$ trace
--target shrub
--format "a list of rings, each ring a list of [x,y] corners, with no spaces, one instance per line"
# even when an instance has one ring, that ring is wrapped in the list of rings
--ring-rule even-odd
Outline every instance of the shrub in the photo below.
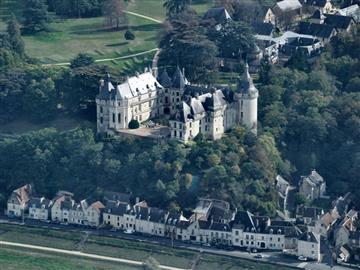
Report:
[[[130,128],[128,129],[136,129],[140,127],[140,125],[138,121],[134,119],[132,119],[129,123],[128,127]]]
[[[128,40],[135,40],[135,35],[131,30],[127,30],[124,35],[125,39]]]

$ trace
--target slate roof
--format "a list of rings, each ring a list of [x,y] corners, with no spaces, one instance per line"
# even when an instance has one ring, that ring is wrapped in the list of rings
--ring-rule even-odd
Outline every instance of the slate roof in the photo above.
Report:
[[[152,91],[154,91],[162,87],[155,77],[150,72],[146,72],[141,74],[136,74],[136,76],[128,77],[126,81],[119,85],[115,88],[111,82],[109,74],[104,80],[101,80],[100,85],[100,90],[97,98],[102,100],[127,99],[142,95]]]
[[[47,199],[43,198],[32,197],[29,201],[29,204],[31,208],[36,208],[49,209],[50,207],[51,201]]]
[[[150,209],[149,217],[149,221],[156,223],[165,223],[165,219],[166,211],[158,208],[152,207]]]
[[[213,19],[216,23],[220,24],[226,22],[227,20],[231,20],[231,17],[228,12],[224,7],[218,7],[216,8],[210,8],[206,13],[204,16],[204,19],[207,20]]]
[[[177,224],[177,228],[183,229],[187,229],[190,224],[190,221],[184,220],[180,220]]]
[[[258,91],[255,86],[249,72],[249,66],[246,62],[245,71],[243,75],[242,83],[238,85],[238,91],[245,94],[250,94],[257,93]]]
[[[319,38],[326,38],[326,39],[330,38],[335,30],[333,26],[324,24],[319,24],[303,22],[300,22],[298,28],[298,33],[301,34],[310,35],[315,36]]]
[[[255,34],[269,36],[273,33],[274,29],[274,28],[273,24],[269,23],[259,22],[261,23],[255,23],[253,26],[254,32]]]
[[[118,201],[122,202],[129,203],[131,198],[131,194],[117,192],[109,191],[104,191],[104,198],[106,201],[109,200]]]
[[[298,214],[304,217],[309,218],[316,219],[321,215],[323,214],[323,209],[315,207],[311,207],[303,206],[299,208],[299,212]]]
[[[123,202],[108,201],[104,210],[104,213],[108,213],[110,214],[122,216],[126,213],[128,212],[128,204]]]
[[[172,212],[168,213],[168,214],[166,218],[165,224],[168,225],[176,226],[177,224],[181,219],[181,213],[175,212]]]
[[[339,29],[347,29],[350,25],[353,20],[353,18],[348,16],[344,16],[332,14],[325,14],[323,15],[327,18],[324,20],[324,24],[333,26],[334,28]]]
[[[308,0],[304,2],[305,1],[303,1],[305,5],[319,7],[324,7],[326,5],[327,1],[328,0]]]
[[[164,69],[159,78],[158,79],[159,82],[163,87],[168,88],[172,86],[172,81],[166,70]]]
[[[299,239],[299,240],[315,243],[320,243],[320,239],[312,232],[305,232]]]
[[[186,80],[183,73],[182,72],[179,67],[178,65],[177,68],[173,76],[172,81],[172,86],[179,89],[184,89],[186,84]]]
[[[280,13],[275,11],[285,12],[291,11],[294,10],[300,9],[302,8],[302,4],[297,0],[284,0],[282,1],[277,2],[273,8],[274,9],[272,10],[276,12],[274,13]]]
[[[238,211],[235,215],[234,221],[233,222],[233,226],[236,228],[243,228],[245,232],[246,231],[249,231],[256,230],[256,228],[253,219],[253,214],[248,211]]]

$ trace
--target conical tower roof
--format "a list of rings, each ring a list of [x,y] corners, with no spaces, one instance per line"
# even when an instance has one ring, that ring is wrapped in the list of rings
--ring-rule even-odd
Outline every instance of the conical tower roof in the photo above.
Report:
[[[245,71],[243,75],[242,81],[238,88],[239,92],[246,93],[258,92],[258,91],[255,86],[253,82],[253,80],[251,76],[250,77],[249,68],[248,62],[247,64],[246,62]]]
[[[172,82],[173,86],[174,87],[179,89],[183,89],[184,88],[186,84],[186,80],[184,76],[179,67],[178,65],[177,68],[174,74]]]
[[[166,70],[164,68],[164,70],[158,79],[159,83],[164,87],[170,87],[172,86],[172,82],[171,79],[168,74]]]

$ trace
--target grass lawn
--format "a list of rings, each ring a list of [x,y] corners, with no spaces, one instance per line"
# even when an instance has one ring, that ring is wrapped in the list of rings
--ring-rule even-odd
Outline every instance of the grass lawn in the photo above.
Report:
[[[67,62],[79,53],[83,52],[91,54],[95,59],[112,58],[145,51],[156,48],[157,44],[156,36],[161,26],[148,20],[130,15],[128,15],[129,19],[129,24],[137,38],[132,41],[126,41],[124,37],[125,27],[118,31],[104,28],[104,20],[102,17],[81,19],[73,19],[61,20],[51,23],[51,32],[43,32],[30,36],[25,36],[26,50],[29,55],[38,59],[43,63],[56,63]]]
[[[103,17],[78,19],[56,19],[49,25],[51,32],[42,32],[35,35],[24,36],[26,47],[26,51],[29,56],[39,59],[39,61],[46,64],[68,62],[80,52],[85,52],[91,54],[95,59],[112,58],[149,50],[157,47],[157,36],[162,26],[151,21],[128,14],[129,25],[135,34],[136,38],[134,41],[126,41],[124,37],[125,27],[117,31],[106,29]],[[128,10],[161,20],[165,19],[165,11],[162,5],[163,0],[136,0],[129,4]],[[21,18],[21,7],[18,0],[3,0],[0,10],[0,30],[4,30],[6,25],[4,23],[11,11]],[[212,0],[196,2],[192,6],[199,14],[203,14],[213,4]],[[113,65],[117,65],[121,66],[120,60],[113,63],[107,62]]]
[[[0,260],[1,270],[18,270],[22,269],[31,270],[68,270],[72,269],[81,270],[139,270],[140,268],[123,264],[92,260],[88,259],[84,259],[77,257],[66,256],[56,255],[52,253],[45,253],[36,251],[30,251],[26,249],[12,248],[0,248]]]
[[[143,261],[150,255],[157,259],[162,265],[172,266],[182,268],[191,268],[192,262],[197,256],[197,252],[187,250],[172,248],[165,246],[141,242],[105,237],[90,235],[86,242],[82,248],[83,252],[107,256],[134,260]],[[31,228],[13,225],[0,224],[0,240],[18,242],[18,243],[31,244],[71,250],[77,250],[77,245],[82,236],[80,232],[68,232],[57,230],[50,230]],[[248,270],[252,269],[261,270],[289,270],[289,268],[260,263],[229,257],[206,254],[202,254],[200,261],[196,268],[200,270],[216,270],[220,269],[239,270]],[[122,266],[118,268],[101,268],[101,265],[96,266],[92,263],[89,265],[81,264],[83,268],[78,268],[69,266],[73,263],[71,256],[66,256],[66,262],[70,264],[63,267],[65,268],[57,268],[57,259],[52,258],[54,264],[54,268],[46,268],[50,265],[48,259],[49,256],[54,257],[58,257],[60,262],[60,255],[52,256],[51,252],[48,256],[40,259],[34,257],[29,251],[24,256],[19,258],[19,264],[28,261],[32,262],[31,267],[26,269],[84,269],[120,269],[129,270]],[[12,256],[19,256],[19,254],[8,254],[2,255],[2,252],[10,252],[6,249],[0,248],[0,265],[4,264],[8,268],[0,268],[1,270],[6,269],[25,269],[23,267],[15,268],[14,263],[15,259],[8,259]],[[74,258],[74,262],[83,260]],[[137,268],[128,268],[132,270]]]

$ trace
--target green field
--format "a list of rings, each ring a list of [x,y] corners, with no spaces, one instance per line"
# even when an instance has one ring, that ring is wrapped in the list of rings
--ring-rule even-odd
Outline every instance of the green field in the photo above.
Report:
[[[160,264],[187,269],[191,267],[194,260],[198,256],[197,252],[187,250],[171,248],[163,245],[162,246],[154,244],[113,238],[96,236],[90,235],[84,244],[80,244],[84,234],[80,232],[66,232],[58,230],[50,230],[31,228],[12,225],[0,224],[0,240],[14,242],[58,248],[70,250],[80,250],[87,253],[127,259],[141,261],[145,261],[150,255],[158,260]],[[61,260],[61,255],[44,254],[36,254],[39,252],[26,252],[23,257],[6,248],[0,246],[0,265],[4,265],[7,267],[2,269],[25,269],[18,266],[18,263],[32,262],[31,267],[26,269],[110,269],[134,269],[111,266],[104,268],[99,262],[91,261],[81,264],[83,268],[77,268],[71,265],[80,259],[71,258],[71,256],[66,256],[66,260],[67,264],[62,268],[56,264]],[[196,268],[200,270],[216,270],[220,269],[239,270],[248,270],[252,269],[265,270],[288,270],[289,268],[276,266],[228,257],[206,254],[202,254]],[[49,259],[57,268],[48,268],[49,264]],[[19,259],[14,259],[19,255]]]
[[[132,54],[149,50],[156,48],[158,43],[158,34],[161,29],[161,24],[142,18],[132,15],[127,15],[128,19],[128,25],[135,34],[136,39],[132,41],[126,41],[124,37],[126,26],[124,26],[119,30],[108,29],[104,23],[104,17],[76,19],[67,19],[55,18],[49,27],[50,31],[39,33],[35,35],[24,36],[26,47],[26,51],[29,56],[39,59],[41,63],[47,64],[68,62],[79,53],[83,52],[91,54],[95,59],[114,58]],[[163,1],[159,0],[137,0],[130,3],[127,10],[161,20],[165,19],[165,11],[162,5]],[[21,19],[21,6],[17,0],[3,0],[0,9],[0,30],[5,28],[5,21],[10,13],[14,13]],[[207,10],[211,5],[212,1],[198,3],[192,6],[201,14]],[[114,65],[121,65],[122,60],[111,62]]]
[[[24,249],[0,248],[0,260],[1,270],[24,270],[22,269],[31,270],[79,270],[139,270],[142,268],[123,264],[92,260],[76,257],[66,256],[66,258],[60,255],[56,255],[48,253],[40,253]]]

